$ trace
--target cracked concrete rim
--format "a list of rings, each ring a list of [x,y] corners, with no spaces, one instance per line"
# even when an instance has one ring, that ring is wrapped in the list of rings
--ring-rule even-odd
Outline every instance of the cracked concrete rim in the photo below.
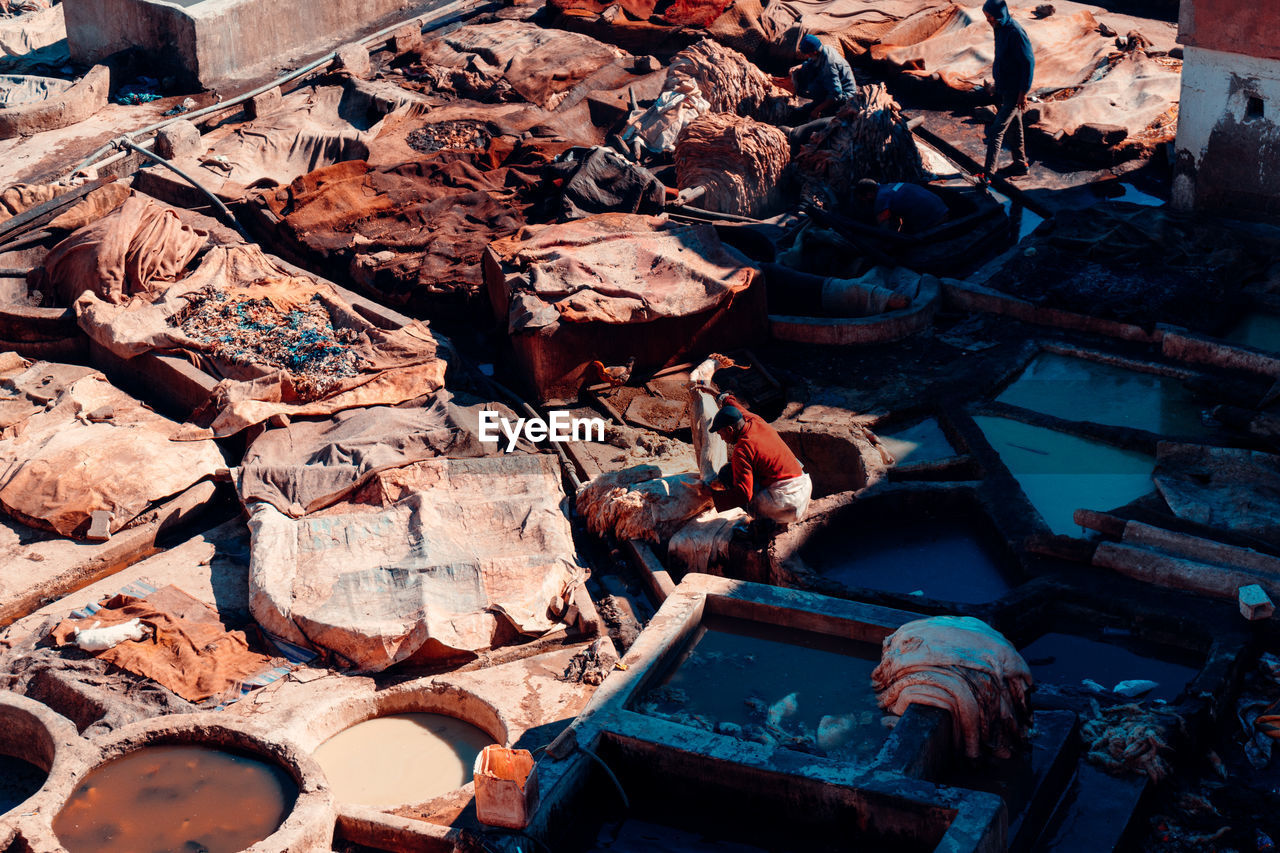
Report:
[[[941,290],[938,278],[926,275],[921,280],[919,293],[909,307],[867,317],[853,318],[813,317],[769,315],[770,336],[776,340],[842,346],[868,345],[895,341],[921,331],[930,325],[937,310]]]
[[[33,853],[66,853],[51,828],[55,817],[77,785],[99,764],[146,746],[164,744],[184,744],[238,749],[286,768],[298,786],[297,798],[287,818],[271,835],[247,849],[244,853],[280,853],[330,848],[336,817],[328,782],[310,754],[293,743],[255,732],[213,712],[202,713],[164,716],[141,721],[85,743],[86,747],[52,773],[43,790],[26,803],[28,813],[16,821],[17,830]]]
[[[0,753],[22,759],[48,772],[48,776],[38,791],[26,800],[0,816],[0,847],[6,847],[16,836],[18,823],[22,816],[37,811],[59,779],[69,776],[93,754],[88,742],[81,738],[72,722],[41,703],[15,693],[1,692],[0,697]]]

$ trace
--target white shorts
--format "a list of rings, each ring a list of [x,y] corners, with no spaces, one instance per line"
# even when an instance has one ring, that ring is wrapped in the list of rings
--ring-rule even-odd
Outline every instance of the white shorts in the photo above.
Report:
[[[806,513],[810,502],[812,491],[812,480],[806,472],[797,477],[777,482],[756,494],[751,502],[751,510],[756,514],[763,516],[781,524],[789,524],[802,520]]]

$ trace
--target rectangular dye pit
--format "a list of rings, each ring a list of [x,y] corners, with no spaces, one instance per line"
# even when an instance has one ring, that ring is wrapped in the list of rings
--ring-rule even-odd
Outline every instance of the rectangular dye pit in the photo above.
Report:
[[[960,509],[923,517],[920,509],[902,506],[891,512],[874,511],[854,514],[817,532],[800,550],[801,559],[825,578],[852,589],[868,589],[903,595],[917,595],[933,600],[974,604],[992,602],[1014,588],[1018,581],[1010,561],[973,511]]]
[[[1133,635],[1120,633],[1090,636],[1051,632],[1042,635],[1019,650],[1031,669],[1034,681],[1081,689],[1086,679],[1096,682],[1109,691],[1122,681],[1139,679],[1157,682],[1158,686],[1142,696],[1143,700],[1161,699],[1170,702],[1175,700],[1196,676],[1203,661],[1190,652],[1156,644]]]
[[[936,420],[929,418],[913,425],[884,434],[879,435],[882,444],[895,457],[897,467],[937,462],[953,458],[958,455]]]
[[[827,774],[823,780],[799,771],[789,774],[752,767],[728,765],[686,743],[684,749],[671,749],[611,732],[599,746],[598,754],[614,773],[630,798],[630,808],[622,814],[612,782],[601,772],[593,772],[583,795],[572,807],[576,843],[552,843],[553,850],[626,851],[632,853],[845,853],[852,850],[861,853],[993,853],[1004,850],[1004,808],[997,796],[958,789],[943,789],[913,778],[881,776],[878,780]],[[579,816],[592,815],[605,824],[597,829]]]
[[[1036,356],[1017,379],[995,399],[1000,402],[1068,420],[1131,428],[1161,435],[1192,437],[1206,435],[1211,431],[1201,422],[1201,406],[1190,392],[1176,379],[1156,374],[1141,372],[1083,358],[1045,352]]]
[[[1260,312],[1246,314],[1223,335],[1223,339],[1231,343],[1240,344],[1271,353],[1280,353],[1280,315]]]
[[[605,822],[592,841],[553,848],[586,853],[803,853],[928,853],[935,850],[947,828],[945,816],[922,820],[918,838],[878,832],[874,820],[863,822],[853,808],[829,812],[819,807],[809,811],[776,795],[772,798],[730,793],[721,780],[702,782],[690,776],[671,777],[667,763],[657,758],[657,772],[648,772],[637,757],[608,746],[601,756],[617,774],[632,803],[625,822]],[[617,814],[607,800],[611,783],[601,774],[590,786],[598,793],[580,810],[587,815]],[[782,779],[776,780],[780,788],[787,783]]]
[[[1156,462],[1152,456],[1006,418],[975,415],[974,420],[1051,531],[1061,535],[1079,535],[1080,529],[1072,517],[1076,509],[1110,510],[1125,505],[1155,489],[1150,476]]]
[[[583,752],[555,761],[556,747],[540,763],[541,807],[528,829],[555,850],[716,851],[824,851],[990,853],[1005,849],[1005,812],[998,796],[929,784],[909,758],[947,739],[945,719],[912,709],[892,732],[882,727],[868,680],[883,639],[915,614],[796,590],[691,573],[674,590],[623,659],[626,669],[609,677],[571,728],[572,742],[595,751],[624,788],[631,807],[621,812],[619,793],[610,778]],[[762,695],[748,707],[747,724],[766,729],[751,713],[774,712],[783,729],[798,721],[832,734],[837,715],[868,722],[852,752],[875,756],[865,764],[858,758],[816,752],[809,743],[761,742],[722,732],[712,713],[740,719],[752,688]],[[676,720],[640,708],[673,685],[686,692],[680,713],[704,712],[704,720]]]
[[[707,616],[662,683],[642,694],[632,709],[675,722],[757,742],[864,764],[872,761],[887,736],[870,682],[870,674],[879,662],[880,650],[877,645],[719,616]]]
[[[605,853],[610,850],[619,853],[636,853],[640,851],[671,851],[675,853],[766,853],[764,848],[712,836],[702,831],[691,831],[648,821],[632,819],[618,824],[609,824],[602,828],[595,841],[587,847],[584,853]]]

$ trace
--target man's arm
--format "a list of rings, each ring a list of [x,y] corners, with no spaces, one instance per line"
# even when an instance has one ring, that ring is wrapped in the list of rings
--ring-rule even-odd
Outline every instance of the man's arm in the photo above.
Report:
[[[897,231],[901,231],[901,220],[896,217],[888,207],[886,207],[876,212],[876,221],[878,226],[890,230]]]
[[[838,95],[843,91],[843,84],[835,64],[826,55],[821,55],[821,65],[818,76],[817,87],[823,97],[822,101],[813,108],[812,114],[814,118],[818,118],[837,103]]]
[[[816,119],[821,117],[836,104],[836,99],[827,97],[813,108],[810,114],[812,119]]]
[[[796,89],[795,93],[803,97],[809,97],[814,83],[815,71],[811,60],[807,60],[791,71],[791,78]]]
[[[734,446],[731,461],[732,481],[728,491],[728,498],[734,506],[745,508],[749,505],[754,492],[753,471],[750,449],[745,441],[740,439],[738,443]]]
[[[1034,50],[1025,29],[1018,25],[1017,47],[1021,64],[1021,72],[1018,89],[1019,93],[1017,103],[1019,109],[1026,109],[1026,97],[1033,85],[1035,64]]]

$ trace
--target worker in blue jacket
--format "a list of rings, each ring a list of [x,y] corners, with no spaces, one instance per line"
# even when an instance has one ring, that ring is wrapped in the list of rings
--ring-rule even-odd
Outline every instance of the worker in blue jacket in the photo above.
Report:
[[[815,119],[833,113],[856,94],[857,86],[855,76],[850,66],[841,54],[831,47],[824,45],[816,35],[806,34],[799,42],[799,53],[804,63],[792,71],[792,79],[798,95],[813,99],[814,104],[809,117]]]
[[[1032,86],[1035,62],[1030,40],[1024,29],[1012,18],[1005,0],[986,0],[983,6],[984,15],[994,31],[993,86],[998,105],[996,116],[988,129],[984,177],[989,178],[994,172],[999,152],[1007,132],[1012,130],[1011,144],[1014,161],[1007,174],[1014,175],[1026,175],[1029,168],[1026,152],[1023,119],[1027,96]]]

